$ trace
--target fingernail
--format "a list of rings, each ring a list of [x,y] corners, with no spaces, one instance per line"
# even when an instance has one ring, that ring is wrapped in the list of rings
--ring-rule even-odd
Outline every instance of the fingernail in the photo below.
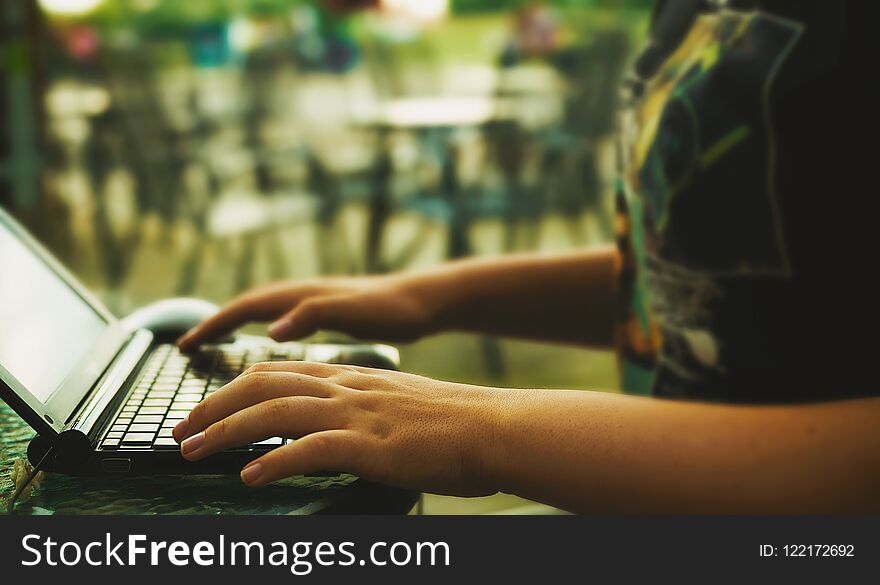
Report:
[[[205,440],[205,432],[201,432],[187,439],[181,443],[181,454],[189,454],[195,451],[200,448],[203,444]]]
[[[172,432],[173,437],[179,442],[181,442],[182,438],[186,436],[186,434],[189,424],[189,414],[187,414],[186,417],[175,426]]]
[[[290,326],[290,320],[281,320],[273,323],[269,326],[268,330],[269,336],[275,337],[284,333]]]
[[[240,475],[242,480],[245,484],[250,484],[254,482],[261,476],[262,472],[262,465],[257,462],[249,465],[242,470]]]

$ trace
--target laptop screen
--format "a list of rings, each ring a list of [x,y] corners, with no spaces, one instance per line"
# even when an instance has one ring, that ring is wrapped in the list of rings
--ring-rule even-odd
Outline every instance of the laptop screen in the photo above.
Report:
[[[108,326],[107,322],[96,312],[18,238],[0,225],[0,363],[38,400],[45,403],[60,386]]]

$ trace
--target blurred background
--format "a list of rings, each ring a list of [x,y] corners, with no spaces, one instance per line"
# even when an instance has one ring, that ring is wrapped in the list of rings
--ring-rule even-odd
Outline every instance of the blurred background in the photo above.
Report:
[[[611,241],[615,160],[615,114],[619,83],[644,34],[653,0],[3,0],[0,4],[0,205],[12,212],[118,315],[165,296],[196,296],[219,302],[265,281],[329,274],[357,274],[418,269],[460,257],[532,250],[561,251]],[[433,377],[497,386],[616,389],[616,367],[609,353],[459,335],[443,335],[401,348],[404,369]],[[477,499],[428,498],[425,512],[485,512],[527,508],[512,497]]]

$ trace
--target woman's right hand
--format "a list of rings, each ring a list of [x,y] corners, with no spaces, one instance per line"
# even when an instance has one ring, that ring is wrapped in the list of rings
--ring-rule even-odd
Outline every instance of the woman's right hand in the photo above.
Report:
[[[436,312],[400,274],[357,277],[327,277],[301,282],[281,282],[252,290],[231,301],[216,314],[190,330],[177,341],[182,351],[196,350],[201,344],[220,338],[249,322],[271,322],[267,333],[277,341],[301,339],[321,330],[330,330],[347,334],[362,339],[399,342],[415,340],[434,332]]]

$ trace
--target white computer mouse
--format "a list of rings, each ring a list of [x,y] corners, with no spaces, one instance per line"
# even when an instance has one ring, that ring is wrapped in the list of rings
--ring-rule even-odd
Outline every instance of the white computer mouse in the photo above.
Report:
[[[148,329],[158,336],[177,335],[181,334],[205,319],[220,311],[216,304],[201,299],[191,298],[171,298],[152,303],[136,310],[122,320],[123,325],[129,330]]]

